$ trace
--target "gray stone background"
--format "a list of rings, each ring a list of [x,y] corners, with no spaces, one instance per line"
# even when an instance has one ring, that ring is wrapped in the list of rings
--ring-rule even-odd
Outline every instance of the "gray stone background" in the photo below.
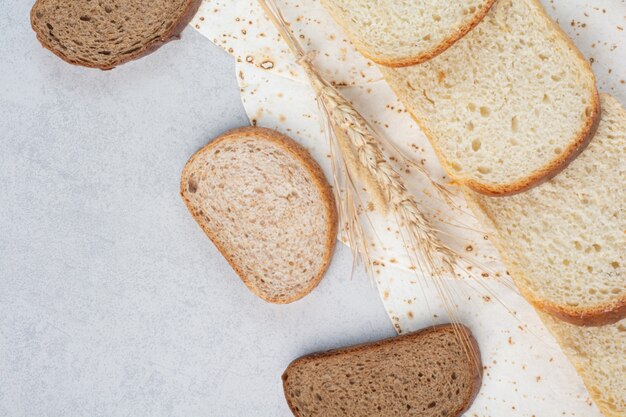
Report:
[[[292,359],[309,352],[387,337],[394,333],[374,286],[360,270],[350,279],[351,255],[345,247],[338,248],[328,275],[311,295],[293,305],[279,306],[264,303],[248,291],[185,210],[178,193],[180,171],[193,152],[227,129],[248,124],[240,101],[231,58],[189,27],[184,31],[182,40],[170,43],[151,55],[108,72],[70,66],[40,47],[29,25],[30,1],[0,0],[0,173],[0,416],[290,416],[282,392],[280,374]]]

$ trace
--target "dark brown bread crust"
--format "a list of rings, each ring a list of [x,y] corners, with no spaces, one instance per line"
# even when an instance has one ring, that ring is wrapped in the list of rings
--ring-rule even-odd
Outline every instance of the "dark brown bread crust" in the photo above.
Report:
[[[185,9],[175,24],[165,33],[157,39],[151,42],[147,42],[142,47],[132,54],[119,59],[109,65],[100,65],[96,63],[75,60],[65,55],[59,50],[47,42],[46,37],[40,34],[35,23],[37,18],[36,13],[39,7],[44,0],[37,0],[31,9],[30,18],[32,29],[36,32],[37,38],[43,47],[49,50],[60,58],[69,63],[75,65],[104,70],[110,70],[120,65],[133,60],[138,59],[153,52],[164,44],[174,40],[180,39],[180,34],[193,18],[203,0],[189,0]]]
[[[291,411],[295,417],[302,417],[296,409],[289,396],[286,384],[291,369],[298,366],[301,363],[315,359],[340,355],[356,353],[378,347],[395,344],[398,340],[417,339],[432,333],[452,330],[453,331],[459,330],[465,332],[470,343],[476,355],[468,354],[468,359],[470,363],[470,369],[472,373],[472,383],[471,394],[458,411],[448,417],[456,417],[461,415],[468,410],[475,399],[479,391],[482,384],[483,367],[481,362],[479,345],[468,328],[463,325],[443,324],[425,328],[416,332],[386,339],[371,343],[365,343],[344,348],[335,349],[324,352],[319,352],[306,355],[299,358],[290,363],[282,375],[283,389],[286,400]]]
[[[319,284],[330,264],[336,243],[338,230],[338,215],[333,192],[325,177],[323,172],[318,164],[303,147],[289,137],[271,129],[247,126],[231,130],[223,134],[202,148],[193,155],[186,164],[181,175],[180,192],[182,198],[189,211],[205,233],[244,283],[254,294],[268,302],[279,304],[285,304],[297,301],[309,293]],[[309,282],[306,288],[285,298],[270,297],[260,292],[256,286],[252,285],[250,279],[231,257],[225,249],[218,244],[218,240],[214,236],[213,231],[206,225],[203,219],[198,213],[190,200],[186,195],[187,189],[188,172],[195,159],[212,148],[220,142],[244,136],[260,137],[283,147],[304,165],[311,174],[315,185],[322,192],[322,199],[329,217],[328,227],[326,239],[326,252],[323,265],[317,277]]]

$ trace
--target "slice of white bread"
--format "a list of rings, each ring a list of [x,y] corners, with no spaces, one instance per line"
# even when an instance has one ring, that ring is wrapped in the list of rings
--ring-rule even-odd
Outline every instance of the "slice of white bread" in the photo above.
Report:
[[[543,321],[555,337],[583,380],[594,401],[605,416],[610,417],[626,417],[626,319],[611,325],[592,327],[577,326],[563,322],[549,315],[541,314]]]
[[[495,230],[494,242],[499,249],[509,271],[525,297],[539,309],[572,323],[582,325],[597,325],[613,323],[626,317],[626,193],[624,189],[626,182],[626,110],[609,94],[601,94],[602,114],[600,123],[594,138],[583,153],[558,175],[549,181],[524,193],[506,197],[488,197],[466,189],[465,194],[470,205],[487,226]]]
[[[304,356],[291,363],[282,376],[285,396],[292,412],[297,417],[363,417],[367,416],[386,417],[413,416],[428,417],[457,417],[470,407],[480,388],[482,379],[482,368],[478,346],[468,329],[462,326],[442,325],[382,341]],[[468,355],[461,340],[462,336],[472,343],[476,355]]]
[[[265,300],[274,303],[289,303],[306,295],[316,287],[329,265],[336,241],[338,222],[333,193],[319,166],[303,148],[291,139],[270,129],[247,127],[227,132],[194,154],[184,168],[181,180],[181,195],[191,214],[250,290]]]
[[[392,67],[398,67],[418,64],[434,57],[444,51],[478,24],[487,13],[495,0],[470,0],[456,1],[422,0],[322,0],[322,3],[346,32],[357,49],[365,56],[377,63]]]
[[[529,188],[556,174],[581,151],[592,136],[599,114],[599,105],[594,77],[587,62],[556,24],[550,20],[537,0],[498,0],[481,23],[446,51],[433,59],[417,66],[383,70],[386,79],[429,138],[443,165],[452,179],[481,193],[493,195],[512,194]]]

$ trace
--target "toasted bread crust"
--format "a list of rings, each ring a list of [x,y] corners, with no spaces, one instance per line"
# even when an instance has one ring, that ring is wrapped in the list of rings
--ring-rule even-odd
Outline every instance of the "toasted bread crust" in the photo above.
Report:
[[[398,59],[392,59],[377,55],[369,51],[367,47],[363,44],[355,34],[351,33],[344,27],[345,32],[347,32],[356,49],[364,56],[377,64],[388,67],[395,68],[417,65],[433,58],[445,51],[482,21],[492,7],[496,0],[489,0],[485,7],[478,13],[474,17],[474,19],[460,26],[439,44],[423,52],[416,56],[410,56]],[[321,0],[324,5],[329,0]]]
[[[323,172],[317,163],[304,148],[290,138],[276,131],[270,129],[257,127],[241,127],[226,132],[199,150],[189,159],[184,168],[181,176],[180,191],[181,196],[186,206],[198,224],[248,288],[257,296],[269,302],[279,304],[287,304],[298,300],[312,291],[320,282],[330,264],[336,243],[338,227],[338,216],[333,192],[325,177]],[[221,142],[240,137],[259,137],[282,147],[301,163],[302,163],[311,174],[314,184],[320,192],[328,215],[328,227],[326,239],[326,248],[323,265],[318,274],[303,290],[288,297],[270,297],[260,291],[220,244],[209,227],[205,224],[204,219],[200,216],[187,196],[187,181],[190,168],[192,164],[199,156],[208,151]]]
[[[100,65],[91,62],[75,60],[67,56],[52,45],[47,42],[46,38],[37,31],[35,23],[37,9],[45,0],[37,0],[31,9],[30,16],[31,26],[42,46],[65,61],[74,65],[105,70],[110,70],[120,65],[133,60],[138,59],[153,52],[166,43],[180,38],[180,34],[193,18],[203,0],[189,0],[183,12],[174,25],[165,33],[156,40],[148,42],[135,52],[127,56],[116,61],[110,65]]]
[[[296,417],[301,417],[288,394],[286,383],[289,376],[290,369],[302,362],[306,362],[318,358],[335,356],[340,354],[355,353],[366,351],[372,348],[393,344],[400,339],[416,339],[431,333],[440,331],[455,327],[459,328],[467,334],[467,338],[471,344],[476,355],[472,355],[468,354],[468,359],[471,363],[472,383],[471,393],[469,397],[457,411],[449,417],[459,416],[469,408],[475,399],[480,389],[482,382],[482,374],[483,368],[480,353],[479,345],[468,328],[463,325],[442,324],[425,328],[419,331],[370,343],[365,343],[344,348],[335,349],[324,352],[319,352],[306,355],[292,361],[282,375],[283,389],[286,400],[291,411]]]

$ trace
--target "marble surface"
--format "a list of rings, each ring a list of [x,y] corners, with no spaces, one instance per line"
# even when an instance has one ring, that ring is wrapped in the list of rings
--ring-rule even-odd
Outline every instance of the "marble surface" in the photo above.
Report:
[[[27,20],[31,2],[0,0],[0,8],[6,11],[0,24],[0,309],[0,416],[291,416],[282,394],[280,375],[290,361],[305,353],[395,335],[373,285],[360,270],[351,277],[351,256],[347,249],[339,246],[328,275],[311,295],[291,305],[279,306],[264,303],[249,292],[190,217],[178,195],[179,174],[191,153],[225,130],[248,123],[239,98],[232,59],[189,27],[180,41],[170,43],[148,57],[107,72],[69,66],[39,46]]]

